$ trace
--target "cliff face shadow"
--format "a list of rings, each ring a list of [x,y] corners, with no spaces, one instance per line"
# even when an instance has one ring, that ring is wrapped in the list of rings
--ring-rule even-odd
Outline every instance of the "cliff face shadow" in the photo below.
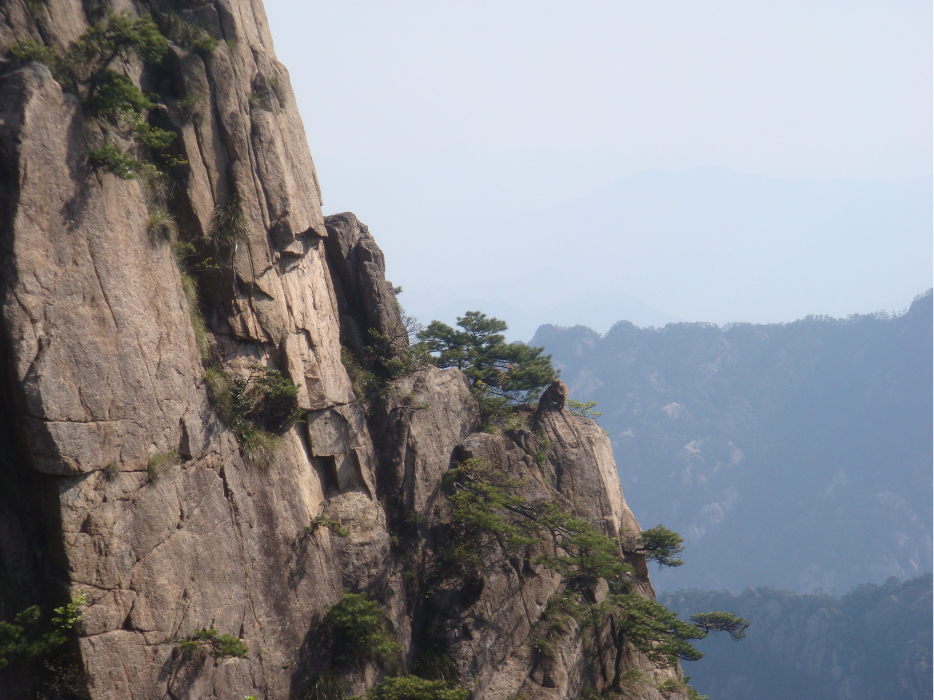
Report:
[[[195,682],[205,668],[209,657],[207,653],[203,651],[192,653],[175,650],[171,658],[164,663],[158,676],[159,681],[166,681],[168,691],[171,697],[188,697]]]
[[[289,700],[299,700],[303,697],[305,688],[315,676],[325,671],[331,665],[331,650],[333,646],[333,631],[324,621],[321,617],[316,616],[313,620],[299,650],[294,672],[290,679]]]

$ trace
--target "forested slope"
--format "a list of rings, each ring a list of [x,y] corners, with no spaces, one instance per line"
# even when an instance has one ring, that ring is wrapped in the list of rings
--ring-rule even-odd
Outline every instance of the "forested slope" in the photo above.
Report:
[[[932,305],[930,292],[917,298],[904,315],[861,315],[843,319],[811,317],[789,324],[756,325],[670,324],[663,329],[639,328],[621,321],[603,337],[587,328],[540,327],[532,342],[551,352],[575,400],[597,400],[601,426],[610,433],[627,497],[649,525],[661,522],[685,535],[688,546],[683,570],[664,571],[655,576],[656,585],[667,590],[684,587],[739,590],[751,585],[768,585],[804,592],[817,588],[846,590],[861,583],[885,581],[890,576],[909,578],[931,570]]]
[[[686,664],[685,670],[698,690],[717,700],[919,700],[932,697],[931,673],[932,581],[930,574],[903,582],[893,578],[882,585],[863,584],[840,598],[824,594],[798,594],[762,587],[745,591],[735,596],[725,592],[685,590],[663,595],[660,600],[685,617],[698,610],[723,609],[753,621],[744,640],[736,644],[727,638],[711,637],[697,643],[706,656],[697,663]]]

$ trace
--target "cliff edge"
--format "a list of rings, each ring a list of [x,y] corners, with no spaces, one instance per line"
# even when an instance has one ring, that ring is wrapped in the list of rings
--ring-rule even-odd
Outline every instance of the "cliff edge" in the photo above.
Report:
[[[0,619],[8,621],[31,604],[47,611],[83,593],[83,618],[55,664],[27,661],[0,668],[0,697],[181,698],[300,698],[335,662],[325,614],[349,590],[378,601],[401,647],[398,664],[409,670],[438,639],[473,698],[573,698],[608,687],[615,654],[600,629],[589,635],[573,620],[552,636],[552,652],[542,653],[546,607],[567,581],[532,558],[485,556],[479,574],[428,590],[439,552],[450,539],[452,509],[442,481],[452,466],[474,458],[496,466],[517,482],[527,503],[558,502],[608,536],[639,529],[621,491],[608,438],[592,421],[571,416],[560,401],[528,416],[528,426],[494,435],[479,432],[478,408],[465,377],[458,370],[419,369],[368,392],[352,377],[373,336],[404,348],[399,312],[380,252],[368,230],[349,213],[324,219],[316,175],[285,67],[278,63],[260,0],[105,2],[9,0],[0,9],[0,46],[33,46],[32,53],[0,61],[0,360]],[[61,57],[111,17],[136,18],[150,13],[169,40],[158,61],[128,49],[118,69],[150,104],[108,116],[90,111],[103,86],[67,81],[68,70],[33,47],[53,47]],[[347,694],[364,692],[387,674],[386,665],[362,660],[344,678]],[[244,653],[190,653],[183,643],[209,633],[244,643]],[[678,667],[661,669],[630,648],[625,667],[644,671],[655,683],[679,677]],[[655,598],[643,566],[632,579],[643,597]],[[681,697],[645,683],[631,697]],[[275,392],[292,402],[288,417],[270,410]],[[157,149],[153,128],[175,136]]]

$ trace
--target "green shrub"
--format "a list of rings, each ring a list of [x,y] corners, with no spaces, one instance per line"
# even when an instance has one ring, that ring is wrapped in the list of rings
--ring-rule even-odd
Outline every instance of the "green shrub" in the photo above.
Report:
[[[219,416],[226,421],[233,419],[231,402],[230,381],[230,376],[221,369],[215,366],[206,367],[205,374],[205,382],[208,396]]]
[[[579,402],[568,398],[567,403],[567,410],[571,413],[576,416],[595,420],[602,416],[602,412],[593,410],[597,403],[596,401]]]
[[[429,680],[453,682],[460,681],[460,671],[454,659],[445,649],[435,646],[422,652],[413,664],[412,673],[421,678]]]
[[[181,463],[181,458],[176,450],[172,450],[166,453],[156,454],[150,457],[147,464],[147,476],[150,482],[155,482],[159,480],[169,468]]]
[[[506,322],[475,311],[469,311],[457,319],[458,331],[436,320],[416,335],[427,352],[432,354],[434,363],[441,368],[456,367],[465,373],[477,393],[506,399],[511,405],[533,401],[557,375],[551,364],[550,355],[543,355],[543,348],[530,346],[520,343],[507,343],[502,333],[508,328]]]
[[[362,658],[367,658],[378,662],[385,668],[394,668],[399,666],[402,647],[396,640],[389,621],[377,602],[362,594],[345,593],[339,602],[328,608],[324,620],[334,631],[333,659],[338,666],[348,665]]]
[[[472,392],[478,404],[480,417],[481,431],[491,434],[496,434],[500,428],[513,413],[514,407],[507,398],[487,393],[485,382],[479,381],[472,386]]]
[[[193,654],[203,650],[215,658],[234,657],[241,658],[246,656],[249,650],[246,644],[235,636],[227,634],[218,634],[217,630],[203,628],[194,632],[183,639],[176,640],[176,648],[187,654]]]
[[[89,27],[79,39],[63,51],[28,40],[15,44],[8,49],[8,54],[20,61],[37,60],[47,65],[64,90],[77,95],[87,115],[113,127],[123,130],[125,136],[155,151],[165,150],[175,137],[175,133],[149,125],[142,114],[156,106],[122,70],[135,58],[151,62],[159,62],[168,49],[168,43],[149,15],[134,16],[129,13],[108,13],[105,18]],[[111,142],[89,153],[91,163],[124,178],[131,179],[140,166],[139,161]]]
[[[234,431],[246,460],[256,466],[269,466],[282,442],[280,435],[304,415],[305,410],[297,405],[297,390],[293,383],[278,371],[258,365],[251,365],[248,377],[233,376],[216,367],[208,368],[205,377],[208,394],[219,416]]]
[[[150,0],[149,4],[156,22],[164,35],[178,45],[202,55],[214,52],[216,48],[216,41],[205,30],[186,21],[175,12],[160,12],[156,1]]]
[[[453,466],[444,476],[443,485],[452,509],[452,522],[455,536],[447,555],[468,555],[463,563],[467,565],[477,561],[482,548],[488,545],[502,546],[509,552],[536,545],[538,540],[530,534],[529,530],[514,523],[512,518],[506,515],[521,509],[526,504],[513,491],[523,483],[510,477],[481,458],[472,458]]]
[[[361,403],[366,403],[370,394],[379,388],[380,383],[375,374],[365,369],[357,360],[352,351],[346,348],[342,347],[341,352],[341,360],[351,382],[352,389],[357,400]]]
[[[310,525],[305,528],[306,532],[313,533],[317,531],[320,527],[325,527],[330,530],[335,534],[341,537],[348,537],[350,533],[339,523],[326,515],[322,514],[317,516],[312,520]]]
[[[253,466],[264,468],[268,467],[273,463],[276,454],[282,443],[281,437],[261,428],[257,428],[243,423],[234,426],[234,431],[240,445],[244,459]]]
[[[114,144],[108,143],[89,152],[89,162],[96,168],[100,168],[125,179],[135,179],[136,171],[140,165],[138,161],[127,154]]]
[[[120,472],[119,467],[116,462],[110,462],[104,467],[103,472],[105,478],[109,481],[115,479]]]
[[[542,658],[552,660],[556,657],[556,648],[551,638],[547,636],[535,641],[532,646],[533,650]]]
[[[155,245],[162,241],[173,241],[178,232],[177,225],[173,216],[166,210],[159,206],[153,206],[149,208],[149,214],[147,222],[147,230],[151,243]]]
[[[690,615],[691,622],[706,633],[714,631],[721,632],[727,632],[734,641],[743,640],[746,631],[750,625],[749,621],[727,612],[715,611],[707,613],[699,613]]]
[[[558,555],[545,554],[538,557],[537,562],[573,581],[577,580],[594,581],[602,577],[611,585],[626,586],[625,578],[634,571],[632,567],[623,561],[618,542],[600,533],[588,521],[569,514],[555,503],[547,503],[542,505],[537,521],[539,525],[550,532],[562,554]]]
[[[398,676],[385,678],[376,686],[368,690],[366,694],[353,700],[467,700],[470,696],[470,691],[442,680],[428,680],[413,676]]]
[[[664,695],[686,695],[689,700],[709,700],[708,696],[702,695],[683,680],[668,679],[656,686]]]
[[[199,101],[199,97],[194,94],[190,94],[185,97],[176,101],[171,105],[176,116],[182,123],[186,123],[190,121],[195,117],[197,108]]]
[[[341,700],[346,697],[347,688],[347,684],[338,674],[333,671],[327,671],[311,678],[306,685],[302,696],[302,700]]]
[[[677,558],[683,551],[683,538],[675,532],[670,530],[660,524],[655,527],[641,532],[621,531],[619,541],[622,548],[628,553],[643,553],[647,559],[657,562],[660,570],[663,566],[672,567],[682,566],[683,561]]]
[[[507,431],[515,431],[515,432],[528,430],[529,424],[527,415],[517,412],[512,412],[506,416],[503,425],[503,429]]]
[[[383,333],[374,328],[368,329],[368,340],[365,350],[367,367],[382,380],[386,381],[411,374],[430,365],[433,361],[424,344],[409,345],[407,327],[403,324],[397,324]],[[409,318],[403,310],[399,307],[400,314],[403,319]],[[417,323],[410,319],[410,323]]]
[[[250,234],[250,225],[243,211],[242,204],[238,194],[233,193],[226,204],[216,206],[212,215],[209,236],[216,245],[228,246],[240,241],[248,241]]]
[[[175,132],[161,129],[150,125],[142,119],[141,115],[137,114],[133,114],[126,120],[129,124],[139,141],[154,151],[162,151],[168,148],[176,138]]]
[[[58,71],[59,57],[57,50],[55,48],[47,46],[30,39],[14,43],[7,48],[8,55],[17,60],[26,63],[34,61],[41,63],[50,68],[54,74]]]
[[[72,594],[69,604],[54,609],[51,618],[51,629],[43,629],[41,622],[41,609],[37,606],[32,606],[16,614],[12,622],[0,621],[0,670],[13,662],[39,659],[64,644],[75,627],[83,619],[83,612],[78,609],[86,604],[87,600],[85,593]]]
[[[561,634],[568,632],[571,628],[571,623],[577,620],[581,614],[581,605],[580,596],[572,589],[566,589],[562,592],[553,594],[549,599],[541,616],[548,624],[545,637],[554,640]]]
[[[155,105],[145,97],[128,76],[109,69],[104,69],[97,78],[97,86],[93,93],[84,100],[83,106],[87,114],[103,118],[115,125],[128,116],[152,109]]]

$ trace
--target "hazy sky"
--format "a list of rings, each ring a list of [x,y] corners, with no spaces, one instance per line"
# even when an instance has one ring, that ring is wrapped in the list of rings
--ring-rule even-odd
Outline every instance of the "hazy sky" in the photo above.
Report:
[[[777,321],[812,313],[844,314],[902,307],[931,285],[932,11],[931,2],[546,2],[391,2],[266,0],[278,57],[288,67],[322,185],[325,213],[352,210],[366,223],[386,253],[389,277],[406,289],[401,301],[421,318],[461,304],[500,306],[523,330],[549,320],[566,324],[600,311],[605,319],[646,314],[642,320]],[[796,245],[815,242],[840,254],[836,264],[825,267],[794,255]],[[697,250],[695,269],[665,263],[670,253]],[[776,219],[788,220],[787,244],[776,260]],[[699,172],[734,184],[717,188],[711,201]],[[833,191],[828,210],[810,192]],[[573,224],[575,207],[588,214],[586,227]],[[693,213],[714,200],[716,212]],[[846,208],[847,200],[860,205],[859,217]],[[733,282],[723,269],[744,271]]]

